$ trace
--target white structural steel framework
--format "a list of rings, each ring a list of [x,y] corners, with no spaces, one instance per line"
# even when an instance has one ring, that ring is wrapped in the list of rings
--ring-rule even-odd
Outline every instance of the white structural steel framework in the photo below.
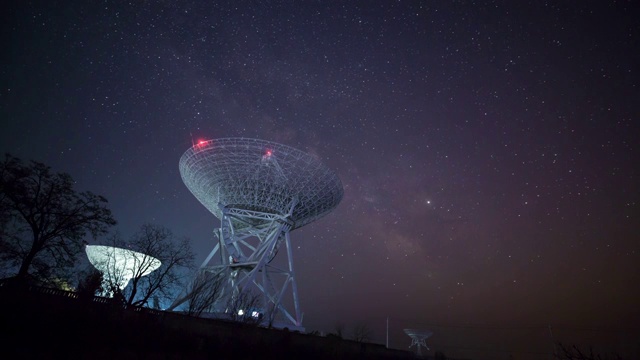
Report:
[[[410,348],[416,345],[417,349],[417,354],[420,358],[422,355],[421,348],[424,347],[428,350],[430,349],[426,344],[426,339],[432,335],[432,332],[413,329],[404,329],[404,331],[407,335],[411,337],[412,341],[409,347]]]
[[[262,294],[262,308],[267,316],[265,321],[272,321],[278,313],[298,328],[302,323],[302,314],[299,304],[290,236],[290,232],[329,213],[342,199],[343,189],[339,178],[315,157],[288,146],[262,140],[242,138],[226,138],[199,142],[185,152],[180,161],[180,171],[184,183],[199,201],[220,220],[220,227],[215,232],[218,242],[201,266],[202,271],[226,274],[230,290],[227,295],[231,297],[252,289]],[[286,249],[286,263],[284,268],[273,261],[283,242]],[[169,307],[174,308],[189,298],[187,294]],[[219,257],[216,265],[210,265],[217,253]],[[292,301],[283,301],[289,293]]]
[[[289,232],[291,228],[291,224],[286,217],[254,211],[231,208],[225,208],[220,228],[215,231],[219,241],[202,265],[202,270],[217,273],[223,270],[228,279],[232,291],[231,296],[237,296],[239,292],[247,291],[254,286],[263,296],[262,308],[267,312],[267,319],[274,319],[277,310],[296,326],[302,326],[302,317],[297,292]],[[287,269],[281,269],[271,263],[279,247],[284,240],[287,251]],[[291,292],[293,304],[293,311],[286,309],[282,303],[283,297],[287,291]],[[238,227],[234,224],[250,222],[254,220],[261,220],[260,225],[249,227]],[[218,251],[221,265],[207,266]],[[272,275],[284,277],[283,281],[273,281]]]

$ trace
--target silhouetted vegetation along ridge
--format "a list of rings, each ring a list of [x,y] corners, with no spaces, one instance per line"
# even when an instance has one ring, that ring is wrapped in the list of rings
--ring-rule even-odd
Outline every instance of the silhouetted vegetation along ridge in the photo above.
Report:
[[[116,222],[107,206],[107,199],[88,191],[80,192],[73,188],[75,183],[69,174],[52,172],[50,167],[42,163],[34,161],[27,163],[7,153],[0,163],[0,260],[17,269],[15,275],[16,281],[26,281],[28,277],[35,277],[44,282],[53,279],[68,280],[71,268],[75,265],[78,255],[82,250],[83,239],[87,235],[98,236],[106,233]]]
[[[3,338],[5,354],[20,354],[21,358],[39,358],[64,357],[100,359],[108,358],[129,359],[152,359],[156,358],[189,359],[202,359],[215,357],[225,359],[246,359],[259,357],[321,359],[412,359],[411,352],[386,348],[382,345],[318,336],[283,330],[262,328],[255,325],[219,320],[207,319],[138,307],[127,307],[108,298],[95,297],[90,301],[82,301],[78,293],[32,286],[13,287],[4,283],[0,288],[0,324],[13,331]],[[32,343],[36,337],[38,343],[25,349],[23,343]]]

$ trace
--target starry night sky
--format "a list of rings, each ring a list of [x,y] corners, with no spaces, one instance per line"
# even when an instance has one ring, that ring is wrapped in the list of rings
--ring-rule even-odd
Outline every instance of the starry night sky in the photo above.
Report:
[[[319,156],[343,181],[345,197],[332,214],[291,233],[305,328],[329,333],[341,322],[348,332],[359,323],[372,329],[374,342],[385,343],[387,316],[391,347],[406,349],[411,341],[401,330],[408,327],[432,330],[431,351],[477,359],[507,357],[549,358],[553,340],[582,342],[638,355],[640,280],[638,161],[640,98],[640,58],[638,12],[632,1],[486,1],[130,1],[11,1],[1,13],[3,46],[0,79],[0,151],[39,161],[72,175],[78,188],[106,196],[122,234],[130,234],[145,222],[159,223],[191,239],[199,264],[213,247],[212,230],[220,224],[183,185],[178,170],[178,159],[196,140],[247,136],[282,143]]]

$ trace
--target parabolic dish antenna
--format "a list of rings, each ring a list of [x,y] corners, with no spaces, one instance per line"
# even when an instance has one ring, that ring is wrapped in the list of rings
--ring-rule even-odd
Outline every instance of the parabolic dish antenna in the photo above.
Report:
[[[116,247],[100,245],[87,245],[85,249],[88,258],[91,264],[99,271],[103,274],[104,284],[116,284],[120,290],[124,289],[132,278],[146,276],[160,267],[161,261],[148,255],[128,249]]]
[[[316,157],[286,145],[263,140],[244,138],[224,138],[199,142],[187,150],[180,159],[179,168],[183,182],[192,193],[220,222],[220,228],[214,231],[219,240],[202,265],[201,270],[218,273],[223,269],[227,274],[231,290],[227,294],[232,297],[250,288],[257,289],[263,298],[262,308],[268,313],[266,319],[271,322],[276,313],[282,314],[296,326],[301,326],[302,317],[298,302],[289,232],[316,220],[327,214],[337,206],[343,197],[343,189],[340,178]],[[272,262],[282,243],[286,245],[288,262],[285,269],[275,266]],[[286,309],[282,300],[286,292],[292,292],[293,312]],[[207,266],[216,252],[220,254],[218,266]],[[174,308],[190,298],[188,294],[174,302],[170,308]],[[282,275],[280,283],[270,275]]]
[[[182,179],[186,186],[203,205],[219,219],[224,218],[224,208],[231,208],[286,216],[291,225],[291,231],[315,220],[330,212],[342,200],[343,190],[340,179],[316,157],[288,146],[262,140],[242,138],[225,138],[200,142],[188,149],[180,159],[179,168]]]
[[[424,347],[428,350],[430,349],[426,344],[426,339],[434,334],[430,331],[414,329],[404,329],[404,331],[407,335],[411,337],[412,341],[409,347],[410,348],[415,345],[417,348],[417,355],[422,357],[421,348]]]

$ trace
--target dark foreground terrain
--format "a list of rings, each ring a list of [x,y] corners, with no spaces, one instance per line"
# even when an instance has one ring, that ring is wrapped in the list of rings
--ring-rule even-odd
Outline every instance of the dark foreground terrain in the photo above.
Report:
[[[75,293],[42,288],[9,286],[5,284],[0,289],[0,358],[5,359],[253,359],[261,358],[334,359],[412,359],[414,354],[406,351],[387,349],[381,345],[344,340],[334,336],[317,336],[282,330],[267,329],[245,324],[189,317],[185,315],[142,308],[124,309],[105,298],[95,297],[81,298]]]

